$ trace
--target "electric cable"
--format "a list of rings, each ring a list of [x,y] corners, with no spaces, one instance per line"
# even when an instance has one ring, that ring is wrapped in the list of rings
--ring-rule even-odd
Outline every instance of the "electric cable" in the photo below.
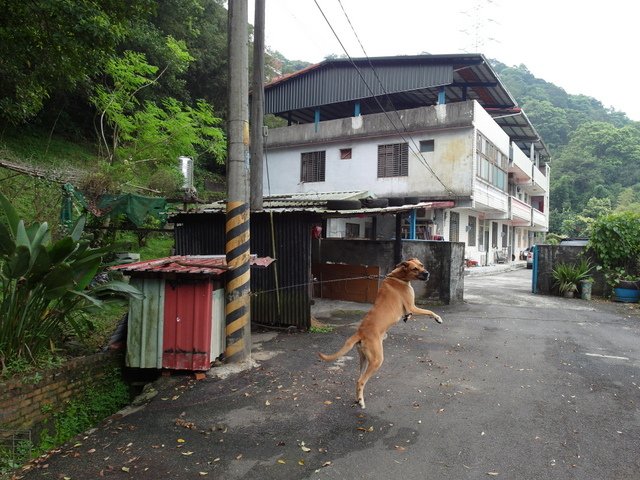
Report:
[[[363,82],[365,86],[391,125],[404,142],[409,143],[404,134],[407,133],[414,147],[418,146],[415,141],[408,132],[397,111],[396,112],[405,131],[404,133],[399,129],[381,103],[377,95],[373,91],[371,87],[349,53],[335,30],[333,26],[316,0],[314,2],[347,57]],[[419,150],[419,148],[415,148],[415,153],[419,161],[433,176],[444,188],[448,194],[455,196],[455,194],[438,176],[433,170],[431,166],[426,161]],[[390,98],[376,72],[372,66],[372,69],[388,99],[393,104]],[[371,60],[367,57],[367,58],[371,66]],[[347,16],[350,26],[351,23]],[[362,45],[358,39],[359,43]]]

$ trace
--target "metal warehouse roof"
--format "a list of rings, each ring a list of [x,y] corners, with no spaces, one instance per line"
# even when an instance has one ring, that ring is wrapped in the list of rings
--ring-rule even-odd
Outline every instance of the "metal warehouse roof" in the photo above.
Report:
[[[222,276],[227,270],[226,257],[223,255],[205,256],[173,256],[151,260],[125,264],[111,267],[111,270],[118,270],[128,275],[142,273],[173,274],[183,276],[195,275],[206,276]],[[250,266],[257,266],[266,267],[272,263],[273,259],[269,257],[258,258],[252,255],[250,262]]]
[[[471,100],[477,100],[523,151],[528,152],[531,142],[543,158],[549,158],[549,152],[536,131],[482,54],[451,54],[342,59],[327,60],[291,74],[280,77],[265,85],[265,113],[271,113],[286,119],[293,123],[314,123],[316,109],[320,109],[320,120],[328,120],[351,117],[354,113],[354,103],[359,101],[361,115],[436,105],[440,88],[444,87],[447,103]]]

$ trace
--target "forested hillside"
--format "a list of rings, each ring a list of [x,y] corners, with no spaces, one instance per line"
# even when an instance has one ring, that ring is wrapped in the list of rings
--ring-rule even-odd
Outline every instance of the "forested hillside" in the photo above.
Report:
[[[181,181],[175,159],[182,154],[196,158],[196,176],[200,189],[206,180],[219,180],[225,169],[226,139],[224,130],[227,84],[227,14],[224,0],[149,0],[74,2],[61,0],[34,0],[29,2],[7,1],[0,22],[0,161],[20,164],[31,163],[56,169],[59,178],[68,175],[90,197],[109,191],[172,195]],[[608,110],[595,98],[567,94],[562,88],[535,77],[522,65],[513,68],[493,60],[494,67],[552,151],[551,229],[565,235],[582,234],[596,214],[613,209],[637,207],[640,193],[640,123],[630,121],[624,113]],[[0,183],[9,196],[40,189],[31,198],[47,198],[49,186],[29,183],[7,170],[0,168]],[[278,52],[268,51],[266,63],[267,79],[308,66],[304,60],[289,60]],[[39,217],[47,212],[32,212]],[[56,204],[56,198],[44,204]]]
[[[492,64],[509,90],[523,108],[552,153],[551,168],[551,231],[566,236],[582,236],[587,234],[588,227],[598,215],[614,210],[640,210],[640,122],[631,122],[624,113],[605,108],[598,100],[582,95],[569,95],[561,88],[532,75],[524,65],[509,67],[494,60]]]

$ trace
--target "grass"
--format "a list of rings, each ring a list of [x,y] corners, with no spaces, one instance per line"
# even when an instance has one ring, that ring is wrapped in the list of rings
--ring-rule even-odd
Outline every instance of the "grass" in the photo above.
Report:
[[[50,137],[48,132],[33,130],[28,130],[20,133],[7,133],[0,138],[0,158],[17,162],[35,165],[60,166],[69,166],[79,168],[85,168],[94,166],[96,162],[96,154],[92,144],[72,142],[59,136]]]
[[[312,325],[309,330],[310,333],[319,333],[323,334],[326,333],[330,333],[335,329],[331,326],[314,326]]]
[[[65,403],[59,411],[53,414],[49,423],[41,433],[39,439],[17,437],[15,445],[12,438],[7,441],[0,442],[0,476],[11,472],[32,458],[61,445],[78,434],[97,424],[129,403],[129,389],[126,383],[122,380],[119,369],[115,368],[110,373],[101,379],[100,384],[89,388],[79,397]],[[46,406],[47,410],[54,407]]]

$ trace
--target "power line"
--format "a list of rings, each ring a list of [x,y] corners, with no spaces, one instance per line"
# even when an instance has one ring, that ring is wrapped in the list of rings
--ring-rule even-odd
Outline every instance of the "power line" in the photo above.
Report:
[[[415,148],[415,152],[414,152],[419,160],[445,189],[450,194],[455,196],[455,193],[450,190],[442,181],[435,172],[424,157],[420,149],[415,140],[408,131],[408,130],[395,106],[391,97],[387,91],[384,84],[380,78],[367,53],[355,30],[346,11],[343,6],[341,0],[337,0],[358,42],[359,43],[373,73],[389,102],[390,102],[397,117],[404,130],[409,137]]]
[[[373,91],[371,87],[364,77],[361,71],[355,63],[322,9],[316,0],[314,2],[349,60],[357,72],[367,89],[393,128],[404,141],[409,144],[410,142],[405,138],[404,133],[409,137],[414,147],[414,153],[420,162],[444,188],[448,194],[455,196],[455,194],[438,176],[423,156],[416,142],[410,134],[400,115],[396,109],[391,98],[366,52],[340,0],[338,0],[344,14],[365,55],[372,70],[386,97],[393,107],[399,121],[403,128],[404,132],[401,132],[379,100],[377,95]]]

